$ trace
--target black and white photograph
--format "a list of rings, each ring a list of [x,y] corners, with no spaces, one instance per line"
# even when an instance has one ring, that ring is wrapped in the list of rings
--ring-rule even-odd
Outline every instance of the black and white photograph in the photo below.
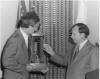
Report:
[[[99,6],[99,0],[0,0],[0,79],[99,79],[99,47],[100,43],[99,36]]]

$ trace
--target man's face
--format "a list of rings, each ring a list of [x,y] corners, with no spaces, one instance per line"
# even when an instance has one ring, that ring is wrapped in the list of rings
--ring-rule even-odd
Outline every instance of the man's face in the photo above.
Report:
[[[75,26],[72,30],[72,34],[71,37],[76,44],[79,44],[81,42],[82,38],[83,35],[80,33],[79,32],[79,27]]]
[[[30,25],[28,29],[27,27],[27,30],[28,34],[32,34],[38,31],[39,25],[40,23],[39,22],[35,23],[34,20],[30,20]]]

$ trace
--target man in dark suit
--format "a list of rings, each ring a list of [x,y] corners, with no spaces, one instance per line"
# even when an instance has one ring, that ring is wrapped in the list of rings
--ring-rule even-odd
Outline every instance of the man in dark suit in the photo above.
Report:
[[[67,72],[66,76],[67,74],[67,78],[65,79],[85,79],[85,74],[88,72],[96,69],[99,68],[99,48],[98,50],[97,46],[92,45],[88,39],[89,33],[89,28],[87,27],[88,26],[82,23],[78,23],[74,25],[73,25],[71,29],[72,33],[71,37],[76,45],[74,49],[75,50],[71,50],[74,51],[69,53],[72,54],[65,57],[59,55],[55,53],[52,49],[48,44],[44,44],[44,47],[47,52],[47,53],[51,55],[51,60],[62,65],[67,66],[68,66]]]
[[[29,71],[33,70],[32,69],[32,65],[31,67],[29,59],[28,44],[28,37],[29,35],[38,31],[39,23],[39,19],[38,15],[34,12],[30,12],[26,13],[23,17],[22,15],[21,19],[18,24],[17,29],[11,36],[7,41],[3,49],[2,54],[2,63],[3,75],[3,79],[29,79]]]

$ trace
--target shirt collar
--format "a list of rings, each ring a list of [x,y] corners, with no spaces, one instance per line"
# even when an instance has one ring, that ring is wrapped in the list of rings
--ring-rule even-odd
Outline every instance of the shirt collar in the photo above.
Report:
[[[81,43],[79,47],[79,50],[81,50],[88,40],[87,39]]]

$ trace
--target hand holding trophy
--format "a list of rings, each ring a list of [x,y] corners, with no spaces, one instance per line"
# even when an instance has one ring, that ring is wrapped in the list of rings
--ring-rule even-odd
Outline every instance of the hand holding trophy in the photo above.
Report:
[[[45,73],[48,71],[48,68],[46,64],[42,63],[31,63],[27,65],[27,69],[28,71],[32,71],[35,72],[33,71],[37,72],[35,71]]]

